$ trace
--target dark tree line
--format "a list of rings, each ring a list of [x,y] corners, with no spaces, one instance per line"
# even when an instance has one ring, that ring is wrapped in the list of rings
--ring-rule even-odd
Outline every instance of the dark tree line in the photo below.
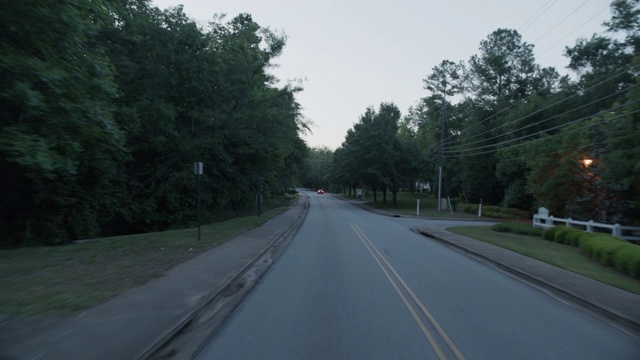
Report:
[[[422,161],[422,155],[418,146],[414,139],[406,136],[401,130],[401,113],[394,103],[381,103],[377,112],[374,108],[369,107],[352,129],[348,130],[346,138],[341,147],[335,151],[332,173],[333,180],[350,193],[358,186],[365,186],[373,192],[374,201],[377,201],[377,193],[381,190],[383,198],[382,202],[386,202],[387,191],[391,191],[393,204],[396,205],[398,191],[402,188],[407,188],[418,176]]]
[[[607,33],[577,40],[574,46],[565,49],[573,76],[561,76],[553,67],[543,68],[536,63],[532,45],[524,42],[517,30],[497,29],[479,44],[479,52],[465,61],[442,60],[424,80],[429,95],[419,101],[400,122],[399,134],[419,144],[422,159],[426,162],[417,178],[437,184],[438,164],[443,163],[443,196],[457,197],[463,193],[471,202],[483,202],[535,211],[540,206],[548,207],[555,216],[628,224],[640,222],[640,91],[640,7],[637,0],[614,0],[611,4],[611,20],[605,23]],[[367,185],[372,189],[380,189],[392,183],[390,174],[385,174],[399,164],[394,151],[381,150],[391,142],[385,141],[377,156],[372,145],[358,139],[377,115],[370,108],[348,134],[342,147],[337,150],[334,157],[337,178],[345,183]],[[368,152],[365,145],[372,146]]]
[[[307,127],[294,96],[301,89],[294,85],[278,86],[278,80],[267,72],[285,45],[285,37],[260,26],[246,13],[225,22],[223,18],[214,18],[205,30],[188,18],[180,7],[161,10],[152,6],[148,0],[102,0],[18,1],[0,0],[0,42],[2,57],[0,64],[2,130],[0,136],[1,242],[5,244],[45,243],[55,244],[81,238],[159,230],[193,224],[195,183],[192,167],[194,161],[204,161],[205,174],[201,181],[204,214],[227,210],[242,210],[253,206],[255,193],[275,194],[293,185],[302,168],[307,149],[299,134]]]
[[[305,161],[304,172],[302,179],[302,185],[307,188],[314,189],[325,189],[329,190],[331,187],[331,182],[333,155],[333,151],[326,147],[318,147],[316,148],[311,148]]]

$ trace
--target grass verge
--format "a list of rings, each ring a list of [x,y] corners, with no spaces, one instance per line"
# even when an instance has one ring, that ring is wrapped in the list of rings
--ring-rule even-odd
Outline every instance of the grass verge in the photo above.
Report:
[[[476,215],[462,212],[454,211],[453,213],[449,210],[443,210],[439,212],[437,209],[437,200],[433,195],[416,193],[406,193],[398,192],[397,205],[393,206],[393,199],[390,191],[387,195],[387,202],[383,203],[382,193],[378,192],[377,202],[373,202],[373,197],[370,193],[365,197],[364,202],[366,205],[377,209],[401,215],[416,216],[417,210],[417,200],[420,199],[420,217],[456,218],[469,219],[478,217]],[[355,196],[349,196],[338,194],[333,195],[346,199],[355,200]]]
[[[201,241],[197,241],[197,228],[96,239],[78,244],[53,247],[30,247],[0,251],[0,314],[12,315],[70,316],[160,276],[169,269],[260,225],[287,210],[292,201],[283,197],[276,207],[263,212],[259,218],[255,215],[235,218],[201,227]]]
[[[540,237],[493,231],[490,227],[477,226],[469,227],[448,227],[448,231],[505,248],[590,278],[601,282],[640,295],[640,282],[635,280],[628,276],[619,273],[608,267],[601,265],[583,254],[577,248],[545,240]]]

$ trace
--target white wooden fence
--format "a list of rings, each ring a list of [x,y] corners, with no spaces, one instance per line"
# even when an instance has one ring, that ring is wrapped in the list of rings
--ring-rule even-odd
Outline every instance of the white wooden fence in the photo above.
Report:
[[[586,231],[591,232],[599,228],[609,229],[612,235],[621,239],[632,241],[640,241],[640,227],[628,226],[624,226],[617,224],[612,225],[608,224],[597,223],[592,220],[590,221],[579,221],[571,219],[557,218],[550,215],[548,209],[544,208],[539,208],[538,213],[533,216],[533,226],[536,227],[547,228],[563,224],[568,227],[575,227],[574,225],[581,227]]]

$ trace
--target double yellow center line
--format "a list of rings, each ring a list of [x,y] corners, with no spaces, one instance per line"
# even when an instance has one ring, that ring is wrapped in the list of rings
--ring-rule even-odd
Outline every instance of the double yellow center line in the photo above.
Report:
[[[405,290],[419,309],[425,316],[449,348],[457,360],[463,360],[464,357],[433,316],[393,267],[384,257],[362,231],[355,224],[351,223],[352,228],[376,261],[396,291],[422,331],[425,337],[441,360],[447,359],[440,346],[419,315],[414,307],[399,287],[398,282]],[[391,275],[388,270],[395,276],[396,281]]]

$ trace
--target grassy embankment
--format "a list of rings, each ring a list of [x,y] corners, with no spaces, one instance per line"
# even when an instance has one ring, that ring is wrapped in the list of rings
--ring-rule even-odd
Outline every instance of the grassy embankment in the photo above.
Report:
[[[452,232],[501,247],[539,260],[598,281],[633,293],[640,294],[640,282],[611,268],[603,265],[585,255],[579,248],[546,240],[539,236],[520,235],[507,232],[497,232],[486,226],[475,226],[471,227],[463,226],[446,229]]]
[[[377,209],[386,211],[402,215],[410,215],[415,216],[417,213],[417,200],[420,200],[420,217],[426,217],[471,218],[477,218],[477,214],[471,214],[460,211],[454,211],[453,213],[449,210],[437,211],[437,200],[433,195],[416,193],[409,193],[399,192],[397,199],[397,206],[393,206],[393,200],[391,192],[387,192],[387,202],[383,203],[382,193],[378,191],[377,198],[377,202],[373,202],[373,194],[370,192],[366,194],[364,201],[367,205]],[[347,199],[355,200],[355,196],[351,196],[339,194],[334,195]],[[462,209],[461,204],[457,207]]]
[[[265,200],[261,216],[246,215],[202,226],[201,231],[201,241],[197,241],[197,228],[96,239],[78,244],[50,247],[30,247],[0,250],[0,314],[10,315],[69,316],[96,305],[117,295],[160,276],[169,269],[264,223],[287,209],[292,202],[284,196]],[[223,217],[230,218],[235,214],[229,213]]]

